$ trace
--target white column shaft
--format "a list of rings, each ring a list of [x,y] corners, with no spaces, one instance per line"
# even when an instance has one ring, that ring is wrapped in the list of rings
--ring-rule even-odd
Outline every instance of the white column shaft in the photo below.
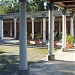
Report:
[[[12,22],[10,22],[10,35],[12,38]]]
[[[49,10],[49,32],[48,37],[49,35],[48,44],[48,52],[49,50],[48,54],[50,55],[54,55],[54,25],[53,21],[54,23],[53,12]]]
[[[41,37],[42,35],[42,19],[41,21]]]
[[[61,36],[61,21],[59,19],[59,36]]]
[[[19,69],[22,70],[27,70],[28,69],[27,62],[27,25],[26,21],[27,23],[26,18],[26,2],[19,2],[19,18],[20,16],[19,20],[19,24],[20,36],[19,35],[20,43],[20,62]]]
[[[46,42],[46,18],[43,18],[43,42]]]
[[[2,40],[3,38],[3,20],[0,20],[0,36]]]
[[[14,22],[14,38],[16,38],[16,21],[17,19],[15,17]]]
[[[74,32],[73,21],[73,17],[71,17],[71,21],[70,28],[70,33],[73,37],[74,36]]]
[[[62,48],[66,48],[66,15],[62,15]]]
[[[32,19],[32,39],[34,39],[34,18],[30,18]]]

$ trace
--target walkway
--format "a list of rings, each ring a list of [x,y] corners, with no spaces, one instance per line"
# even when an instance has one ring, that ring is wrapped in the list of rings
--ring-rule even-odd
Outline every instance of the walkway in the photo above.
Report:
[[[48,61],[45,59],[39,62],[32,64],[29,66],[30,70],[29,72],[31,73],[28,75],[75,75],[75,54],[74,56],[75,52],[75,48],[74,50],[70,50],[69,52],[61,52],[61,50],[60,50],[55,54],[56,58],[56,60],[54,61]]]
[[[55,53],[55,61],[48,61],[47,58],[45,58],[39,61],[34,63],[29,66],[29,75],[75,75],[75,71],[74,73],[75,69],[75,48],[71,49],[70,48],[68,52],[62,52],[60,49],[59,51]],[[8,43],[13,44],[11,43],[15,44],[16,43],[17,45],[18,41],[16,40],[5,40],[4,43]],[[18,75],[16,74],[10,74],[13,75]]]

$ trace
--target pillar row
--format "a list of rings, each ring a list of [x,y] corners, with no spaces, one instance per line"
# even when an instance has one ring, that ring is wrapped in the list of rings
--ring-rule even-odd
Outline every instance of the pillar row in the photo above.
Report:
[[[3,39],[3,20],[4,19],[0,18],[0,39]]]

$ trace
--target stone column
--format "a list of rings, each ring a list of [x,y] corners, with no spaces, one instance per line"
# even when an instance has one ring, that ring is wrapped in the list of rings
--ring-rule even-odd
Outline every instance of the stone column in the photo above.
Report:
[[[43,34],[42,29],[43,31],[42,26],[43,28],[42,23],[42,19],[40,20],[41,22],[41,32],[40,30],[41,34],[41,39]]]
[[[48,9],[49,15],[49,25],[48,29],[49,27],[48,38],[48,60],[54,60],[55,59],[54,50],[54,22],[53,24],[54,20],[53,15],[53,10],[52,12],[54,4],[52,3],[48,3],[48,5],[49,11]]]
[[[32,39],[34,39],[34,17],[31,18],[32,22]]]
[[[61,35],[61,20],[59,18],[59,38]]]
[[[20,50],[20,57],[19,70],[19,75],[28,75],[28,71],[27,58],[27,27],[26,14],[26,0],[19,0],[19,29],[20,35],[19,36]]]
[[[74,35],[74,29],[73,22],[73,18],[74,14],[72,12],[70,15],[71,22],[70,23],[70,33],[73,37]]]
[[[14,37],[16,40],[16,22],[17,18],[14,18]]]
[[[10,37],[12,37],[12,21],[10,21]]]
[[[61,10],[62,12],[62,51],[65,51],[66,49],[66,9]]]
[[[43,18],[43,43],[46,43],[46,14],[42,14]]]
[[[1,16],[0,21],[0,38],[2,41],[3,37],[3,20]]]

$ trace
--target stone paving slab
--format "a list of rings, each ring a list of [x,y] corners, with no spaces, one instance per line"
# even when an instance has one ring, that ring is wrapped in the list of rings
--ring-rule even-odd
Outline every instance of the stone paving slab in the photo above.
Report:
[[[60,49],[55,55],[56,59],[55,57],[55,61],[48,61],[47,58],[43,59],[43,61],[35,63],[30,65],[29,68],[30,68],[29,75],[75,75],[75,50],[71,50],[68,52],[62,52]]]
[[[69,61],[63,61],[57,60],[59,61],[50,61],[46,62],[48,61],[43,61],[38,63],[32,64],[30,67],[30,74],[28,75],[75,75],[75,71],[74,73],[75,69],[75,63],[74,65],[75,62],[71,61],[73,62]]]
[[[47,58],[45,58],[42,60],[38,62],[36,62],[30,65],[29,68],[29,75],[75,75],[75,48],[73,49],[69,49],[69,51],[67,52],[62,52],[60,49],[55,55],[55,61],[48,61]],[[17,72],[12,74],[10,75],[18,75]],[[13,41],[13,43],[14,43],[14,42]]]

